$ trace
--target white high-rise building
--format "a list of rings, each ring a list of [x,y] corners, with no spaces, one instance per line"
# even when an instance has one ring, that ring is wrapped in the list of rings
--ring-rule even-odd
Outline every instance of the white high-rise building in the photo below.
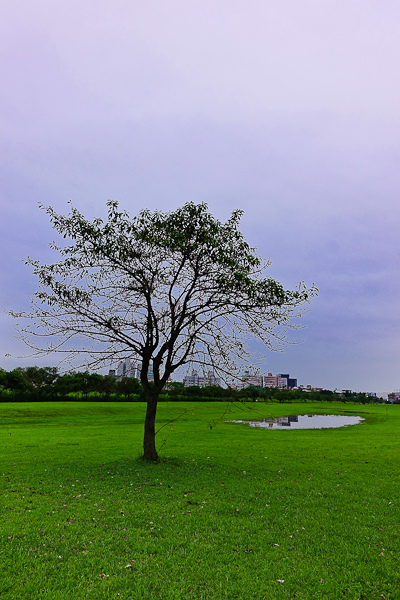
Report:
[[[140,375],[140,371],[139,364],[129,359],[126,359],[120,363],[116,371],[116,376],[117,380],[122,380],[120,379],[125,378],[129,377],[132,378],[139,379]]]
[[[219,386],[222,384],[220,378],[216,377],[213,371],[208,371],[207,374],[199,375],[199,372],[193,368],[191,375],[187,374],[183,379],[183,383],[185,387],[193,386],[197,386],[201,387],[214,385]]]
[[[125,377],[129,377],[141,380],[140,379],[141,368],[142,364],[141,361],[135,361],[130,359],[126,359],[120,363],[116,371],[116,379],[120,380]],[[154,381],[153,371],[152,366],[149,366],[148,375],[149,381]]]
[[[255,372],[253,373],[249,371],[245,371],[243,375],[240,376],[240,381],[238,385],[237,384],[237,389],[242,389],[246,388],[250,386],[261,387],[263,386],[263,376]]]

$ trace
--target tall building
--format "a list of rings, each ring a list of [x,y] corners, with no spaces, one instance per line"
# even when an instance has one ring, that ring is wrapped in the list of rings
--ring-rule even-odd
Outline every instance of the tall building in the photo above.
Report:
[[[197,386],[201,387],[214,385],[219,386],[222,384],[220,378],[216,377],[213,371],[208,371],[207,374],[200,375],[197,370],[193,369],[191,375],[187,374],[183,379],[183,383],[185,387],[193,386]]]
[[[288,388],[292,388],[297,387],[297,379],[293,378],[290,378],[289,374],[278,374],[277,377],[280,378],[280,383],[277,387]]]
[[[247,370],[240,377],[240,381],[236,388],[240,389],[244,389],[250,386],[261,387],[263,386],[263,376],[258,373]]]
[[[138,360],[135,361],[128,358],[120,363],[116,371],[116,379],[119,380],[126,377],[134,378],[140,380],[140,376],[142,363]],[[148,376],[149,381],[154,381],[153,370],[149,365]]]
[[[272,375],[272,373],[268,373],[267,375],[264,375],[263,382],[264,387],[274,387],[282,389],[288,389],[297,387],[297,379],[293,378],[290,378],[289,374],[282,374]]]
[[[279,387],[278,382],[278,377],[269,372],[267,375],[264,375],[263,382],[263,387]]]

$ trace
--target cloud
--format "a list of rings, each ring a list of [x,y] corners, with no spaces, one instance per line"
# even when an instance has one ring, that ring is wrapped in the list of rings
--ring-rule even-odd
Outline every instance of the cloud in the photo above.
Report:
[[[1,307],[26,308],[27,295],[34,287],[31,274],[20,260],[27,254],[45,261],[54,260],[47,246],[54,236],[44,213],[38,210],[38,201],[66,212],[68,199],[87,216],[104,216],[106,199],[115,198],[132,214],[143,208],[170,210],[189,200],[206,202],[219,219],[225,220],[235,207],[246,210],[241,224],[250,243],[273,262],[268,272],[289,287],[300,279],[317,284],[321,291],[312,311],[304,317],[306,342],[271,357],[271,368],[328,387],[400,387],[394,367],[398,352],[399,191],[399,93],[397,57],[400,49],[397,28],[400,5],[392,0],[377,8],[374,2],[351,3],[340,0],[268,3],[241,0],[209,2],[175,0],[159,4],[107,0],[67,3],[45,0],[38,5],[30,2],[10,3],[0,24],[2,94],[0,98],[1,207],[0,243],[3,284],[0,294]],[[0,351],[15,347],[8,319],[2,317]]]

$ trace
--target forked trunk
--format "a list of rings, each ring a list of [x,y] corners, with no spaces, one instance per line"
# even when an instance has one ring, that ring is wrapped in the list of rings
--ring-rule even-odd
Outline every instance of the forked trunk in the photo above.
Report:
[[[158,461],[159,459],[158,454],[156,450],[155,439],[156,432],[155,431],[155,423],[157,407],[157,399],[153,398],[147,400],[147,405],[144,428],[144,432],[143,451],[144,451],[143,458],[150,461]]]

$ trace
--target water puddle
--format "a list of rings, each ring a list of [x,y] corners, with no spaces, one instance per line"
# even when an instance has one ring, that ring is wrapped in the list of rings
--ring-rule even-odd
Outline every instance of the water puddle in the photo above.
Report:
[[[293,415],[281,417],[273,419],[266,419],[255,421],[240,420],[232,421],[236,423],[244,423],[253,427],[257,427],[267,429],[311,429],[334,428],[344,427],[361,423],[363,420],[361,416],[335,415],[307,415]]]

